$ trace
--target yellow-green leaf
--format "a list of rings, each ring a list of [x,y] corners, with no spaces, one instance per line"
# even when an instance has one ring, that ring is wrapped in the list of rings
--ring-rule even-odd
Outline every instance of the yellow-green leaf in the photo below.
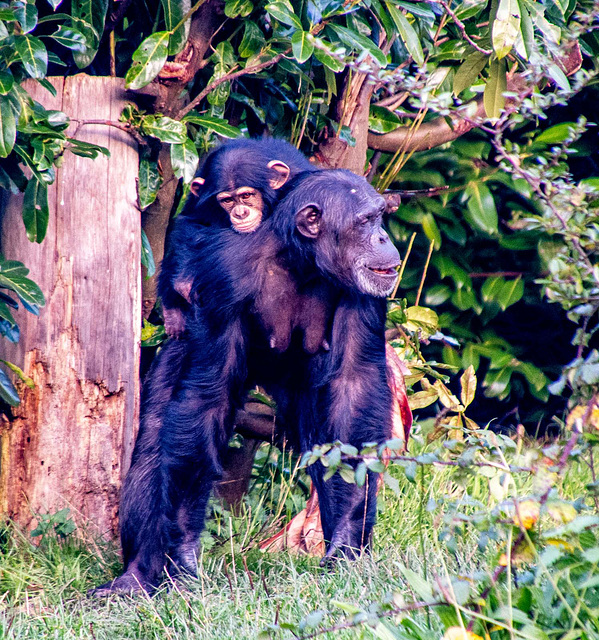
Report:
[[[484,105],[486,114],[489,119],[494,120],[498,119],[505,104],[505,99],[504,94],[507,89],[506,64],[504,59],[500,60],[491,61],[489,75],[484,92]]]
[[[516,42],[520,33],[520,9],[518,0],[499,0],[499,3],[496,15],[492,25],[492,38],[493,48],[499,60],[508,55]]]
[[[463,374],[460,379],[461,389],[461,393],[460,397],[462,404],[466,407],[471,404],[474,399],[477,385],[477,380],[474,368],[471,364]]]

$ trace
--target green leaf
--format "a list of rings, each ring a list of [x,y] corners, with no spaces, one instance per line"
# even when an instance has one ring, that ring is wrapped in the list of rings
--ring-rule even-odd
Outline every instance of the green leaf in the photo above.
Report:
[[[465,190],[465,194],[468,198],[467,205],[467,209],[463,214],[471,226],[488,234],[493,235],[498,234],[498,216],[494,199],[488,187],[483,182],[471,182]]]
[[[16,116],[7,97],[4,96],[0,96],[0,157],[7,157],[13,149],[16,138]]]
[[[225,5],[224,11],[226,16],[230,18],[235,18],[239,17],[244,18],[248,16],[252,11],[254,7],[250,0],[228,0]]]
[[[241,131],[237,128],[231,125],[225,120],[217,117],[200,115],[194,112],[191,112],[183,118],[183,122],[192,123],[213,131],[219,135],[228,138],[236,138],[242,135]]]
[[[431,213],[427,213],[422,216],[422,224],[423,230],[425,234],[430,241],[434,242],[434,248],[438,250],[440,248],[442,240],[441,233],[433,215]]]
[[[185,125],[181,122],[177,121],[165,116],[157,115],[158,116],[150,115],[144,117],[141,124],[142,132],[147,135],[157,138],[163,142],[168,143],[184,143],[187,138],[186,129]]]
[[[302,30],[298,30],[293,35],[291,39],[293,55],[300,64],[309,59],[314,51],[314,46],[310,34]]]
[[[502,59],[510,53],[520,33],[520,9],[518,0],[499,0],[499,4],[497,10],[492,26],[492,41],[493,47],[498,59]]]
[[[401,122],[398,116],[390,110],[379,106],[373,105],[370,107],[369,122],[369,130],[382,134],[395,130],[401,123]]]
[[[177,178],[183,178],[184,183],[190,183],[194,176],[198,166],[199,158],[197,150],[195,145],[191,139],[187,138],[184,143],[171,145],[171,161],[174,172]]]
[[[434,334],[439,329],[439,321],[436,312],[429,308],[417,306],[407,307],[405,311],[407,321],[406,326],[409,330],[413,331],[421,329],[430,334]]]
[[[132,58],[134,62],[125,77],[125,86],[129,89],[139,89],[146,85],[156,77],[163,67],[168,57],[168,45],[170,34],[168,31],[161,31],[153,34],[144,40],[133,54]]]
[[[390,15],[406,48],[416,63],[421,67],[424,63],[424,56],[419,36],[405,15],[390,2],[385,2]]]
[[[330,70],[335,73],[339,73],[345,69],[345,64],[340,60],[334,57],[322,49],[316,48],[314,54],[317,60],[323,64],[325,68]]]
[[[486,279],[481,288],[481,295],[483,302],[496,302],[499,295],[505,282],[504,278],[495,276],[497,277],[490,277]]]
[[[158,190],[162,182],[162,178],[158,169],[157,163],[144,158],[140,161],[138,179],[138,196],[140,208],[142,211],[155,201]]]
[[[55,33],[51,35],[52,38],[62,45],[74,51],[82,53],[87,49],[87,42],[85,37],[79,30],[72,27],[68,27],[61,25]]]
[[[262,32],[256,23],[250,20],[245,22],[244,35],[238,49],[239,55],[243,58],[248,58],[251,56],[256,54],[262,50],[266,42]]]
[[[471,310],[471,309],[478,313],[477,306],[478,308],[478,302],[474,293],[468,286],[458,286],[451,297],[451,301],[454,306],[462,311]]]
[[[0,368],[0,398],[5,401],[8,405],[13,406],[18,406],[20,402],[20,399],[17,391],[6,373]]]
[[[169,32],[174,30],[191,8],[191,0],[161,0],[166,28]],[[169,55],[176,55],[182,50],[188,38],[190,29],[191,17],[170,36],[168,50]]]
[[[522,297],[524,293],[524,282],[521,277],[515,278],[515,280],[504,282],[497,299],[499,305],[503,310],[519,301]]]
[[[558,144],[565,142],[572,134],[575,130],[577,124],[573,122],[562,122],[562,123],[552,126],[539,134],[533,141],[534,146]]]
[[[49,217],[48,198],[47,185],[38,181],[34,176],[28,183],[24,196],[22,214],[23,220],[29,241],[34,242],[41,243],[45,237],[48,225]]]
[[[47,67],[48,59],[46,49],[40,38],[26,34],[25,35],[15,36],[14,45],[20,60],[28,74],[34,78],[44,78],[47,72]]]
[[[108,5],[108,0],[72,0],[71,9],[73,21],[73,26],[79,30],[85,37],[86,46],[83,51],[74,51],[73,55],[76,65],[80,68],[84,68],[90,65],[95,57],[100,44],[100,40],[104,30],[105,21]]]
[[[289,26],[291,26],[301,30],[302,26],[300,19],[295,14],[290,6],[282,2],[273,2],[275,3],[270,3],[265,6],[265,10],[272,16],[280,22]]]
[[[30,305],[45,306],[45,301],[44,295],[38,285],[27,277],[28,269],[21,263],[17,261],[0,262],[0,286],[8,289],[14,291],[23,302]]]
[[[453,93],[457,96],[464,90],[470,88],[476,81],[479,75],[486,65],[489,57],[482,52],[474,51],[465,60],[455,73],[453,81]]]
[[[485,377],[483,385],[486,389],[485,394],[488,397],[499,397],[500,399],[507,393],[509,384],[513,369],[506,367],[496,370],[490,370]]]
[[[486,114],[489,119],[494,120],[498,119],[505,104],[505,99],[504,94],[507,90],[506,64],[504,59],[500,60],[494,60],[490,63],[489,76],[486,83],[484,93],[484,105]]]
[[[141,261],[142,265],[146,268],[146,278],[150,278],[154,275],[156,270],[155,263],[151,246],[148,238],[144,230],[142,228],[141,233]]]
[[[430,585],[422,578],[413,571],[400,564],[399,568],[407,583],[412,589],[418,597],[420,599],[426,602],[433,602],[433,591]]]
[[[35,384],[33,380],[23,372],[21,368],[14,364],[5,360],[0,360],[4,364],[16,375],[31,389],[35,389]]]
[[[3,296],[0,300],[0,318],[6,320],[12,327],[16,327],[16,322],[13,316],[7,303],[2,300],[8,298],[8,296]]]
[[[20,23],[21,27],[23,33],[29,33],[37,26],[38,14],[35,4],[29,3],[22,0],[13,3],[13,9],[16,20]]]
[[[342,26],[334,24],[329,25],[338,36],[342,42],[353,48],[353,49],[361,52],[365,50],[372,56],[381,67],[386,67],[387,61],[385,54],[367,37]]]

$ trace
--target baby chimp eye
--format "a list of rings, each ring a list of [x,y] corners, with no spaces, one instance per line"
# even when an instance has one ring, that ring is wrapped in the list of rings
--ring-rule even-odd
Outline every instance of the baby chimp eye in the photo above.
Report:
[[[220,203],[222,205],[228,205],[233,203],[233,198],[231,197],[221,198]]]
[[[241,199],[246,201],[250,199],[253,194],[249,192],[245,192],[241,194]]]

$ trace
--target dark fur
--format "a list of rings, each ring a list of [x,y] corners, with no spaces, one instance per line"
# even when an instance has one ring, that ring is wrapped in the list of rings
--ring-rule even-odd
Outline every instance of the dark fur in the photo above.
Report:
[[[196,257],[199,247],[204,248],[202,237],[206,227],[231,228],[230,218],[215,197],[225,191],[233,191],[243,186],[254,188],[262,194],[264,204],[263,221],[269,217],[279,197],[279,191],[272,188],[269,183],[272,174],[266,165],[273,160],[280,160],[290,168],[290,179],[301,172],[316,170],[297,149],[284,140],[266,139],[241,139],[228,142],[208,154],[197,174],[205,180],[198,196],[191,194],[170,235],[169,248],[162,263],[158,284],[158,292],[162,302],[167,332],[177,338],[185,331],[189,302],[182,293],[192,282],[197,266]],[[265,320],[264,327],[269,334],[269,341],[272,347],[282,352],[288,348],[291,331],[299,325],[305,332],[305,348],[312,353],[317,351],[323,342],[324,322],[327,311],[325,306],[319,305],[319,297],[311,298],[311,308],[314,313],[309,316],[300,312],[306,303],[294,289],[294,284],[284,270],[274,268],[265,284],[270,291],[256,303]],[[239,234],[239,238],[231,241],[231,251],[241,250],[245,243],[244,234]]]
[[[384,334],[386,299],[360,292],[364,285],[355,282],[350,273],[364,261],[377,268],[397,263],[399,257],[381,227],[382,198],[363,180],[346,171],[322,171],[297,177],[270,220],[243,239],[243,252],[239,251],[239,236],[232,230],[207,229],[196,257],[198,271],[192,295],[212,301],[208,306],[193,305],[188,332],[181,340],[168,342],[158,356],[144,391],[142,420],[130,470],[124,485],[120,517],[125,573],[113,583],[102,586],[96,592],[148,589],[157,584],[168,557],[175,563],[173,569],[194,571],[197,544],[211,487],[221,471],[220,460],[232,433],[235,410],[240,407],[248,384],[262,383],[277,401],[281,424],[293,443],[303,451],[323,443],[338,440],[360,447],[364,442],[381,442],[390,435],[391,397],[387,381]],[[254,306],[264,293],[269,269],[273,263],[293,280],[299,294],[309,300],[315,290],[326,299],[332,314],[326,328],[331,351],[307,355],[296,335],[286,353],[275,353],[260,334],[261,321]],[[325,467],[317,463],[308,469],[318,491],[327,555],[359,553],[367,544],[376,516],[376,474],[369,473],[365,488],[346,483],[337,475],[324,482]],[[317,238],[307,238],[298,231],[299,216],[309,203],[322,211],[321,230]]]

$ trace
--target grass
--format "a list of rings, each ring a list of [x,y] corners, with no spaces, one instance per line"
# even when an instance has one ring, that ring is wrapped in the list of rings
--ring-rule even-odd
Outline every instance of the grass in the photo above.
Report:
[[[467,505],[473,500],[491,506],[487,479],[477,474],[463,484],[454,481],[453,468],[425,469],[410,483],[399,466],[391,468],[389,485],[381,489],[380,511],[372,553],[354,562],[340,561],[334,570],[320,568],[318,559],[286,553],[262,553],[257,546],[301,506],[304,499],[291,458],[263,449],[255,467],[262,470],[243,513],[235,516],[216,505],[204,536],[197,578],[178,583],[167,581],[156,597],[113,597],[102,601],[85,597],[86,590],[119,574],[120,567],[116,546],[93,539],[80,529],[64,538],[48,533],[35,546],[30,536],[11,525],[0,536],[0,630],[1,639],[82,638],[93,640],[125,638],[222,639],[254,639],[271,624],[298,623],[316,610],[324,611],[320,628],[342,624],[352,606],[367,608],[371,603],[398,602],[413,595],[401,571],[405,566],[420,576],[469,575],[491,572],[501,549],[494,543],[482,551],[477,547],[478,533],[464,528],[456,546],[439,541],[439,533],[450,519],[455,502],[474,512],[480,507]],[[582,496],[589,473],[575,463],[559,486],[560,494],[570,497]],[[322,638],[392,638],[381,625],[323,633]],[[414,611],[409,617],[431,637],[439,638],[444,630],[437,617]],[[294,638],[292,631],[283,629],[273,637]],[[529,489],[524,481],[521,489],[524,494]]]

